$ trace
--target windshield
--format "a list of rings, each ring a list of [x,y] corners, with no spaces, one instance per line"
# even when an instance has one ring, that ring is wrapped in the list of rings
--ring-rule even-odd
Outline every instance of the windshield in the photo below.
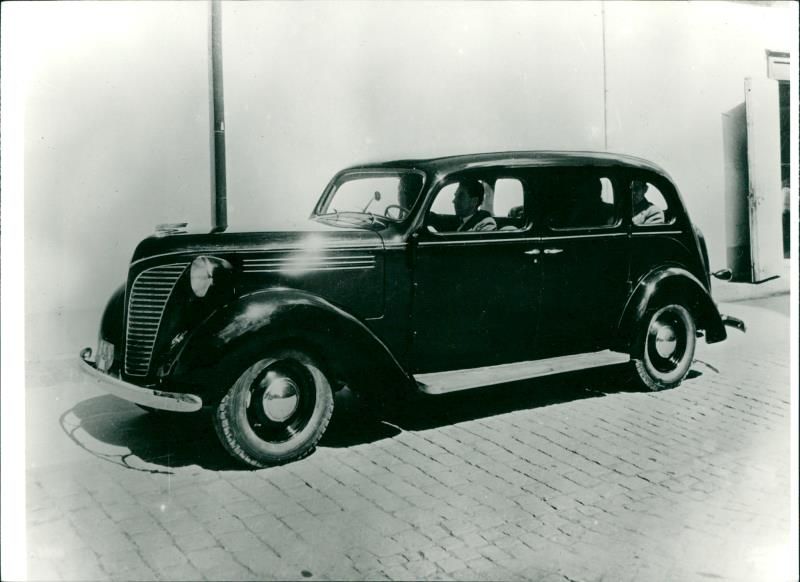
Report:
[[[423,177],[421,173],[408,170],[374,172],[356,172],[340,176],[330,189],[323,204],[320,208],[317,216],[326,219],[366,225],[391,221],[397,222],[407,218],[422,189]]]

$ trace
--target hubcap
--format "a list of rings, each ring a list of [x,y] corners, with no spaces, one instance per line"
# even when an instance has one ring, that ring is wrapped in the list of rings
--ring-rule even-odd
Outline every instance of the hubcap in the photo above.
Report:
[[[274,422],[282,422],[286,420],[297,410],[299,401],[299,391],[298,387],[292,379],[275,371],[269,371],[264,378],[264,383],[266,387],[262,397],[262,405],[265,415]]]
[[[317,399],[314,377],[304,363],[292,358],[262,361],[264,366],[253,379],[243,403],[249,426],[258,438],[264,442],[274,444],[287,442],[306,428],[314,413]]]
[[[669,358],[674,354],[677,346],[677,339],[675,331],[672,326],[664,324],[660,324],[656,330],[655,339],[655,350],[661,358]]]
[[[654,314],[649,327],[646,350],[649,362],[657,373],[668,375],[685,365],[689,343],[689,329],[683,313],[673,306],[667,306]]]

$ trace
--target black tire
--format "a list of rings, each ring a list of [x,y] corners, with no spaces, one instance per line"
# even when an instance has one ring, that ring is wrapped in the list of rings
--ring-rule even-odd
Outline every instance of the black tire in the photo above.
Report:
[[[334,402],[329,382],[312,358],[303,352],[292,350],[284,350],[275,352],[256,362],[244,371],[220,402],[214,414],[214,426],[223,447],[235,458],[251,466],[260,468],[284,463],[302,458],[311,452],[325,431],[332,415]]]
[[[693,316],[687,308],[680,304],[671,303],[649,311],[641,323],[634,346],[633,361],[634,377],[643,388],[654,391],[677,387],[689,372],[694,356],[696,344],[696,327]]]

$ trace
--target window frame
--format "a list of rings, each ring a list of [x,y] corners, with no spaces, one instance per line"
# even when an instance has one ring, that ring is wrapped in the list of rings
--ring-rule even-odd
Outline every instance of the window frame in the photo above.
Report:
[[[485,237],[491,235],[517,235],[530,232],[533,224],[533,205],[530,185],[527,180],[526,176],[520,169],[508,168],[484,168],[479,171],[470,170],[455,172],[444,177],[432,190],[422,210],[421,230],[437,237]],[[523,197],[523,223],[521,227],[514,230],[502,230],[498,228],[494,230],[480,231],[434,231],[429,228],[428,217],[435,202],[446,187],[466,179],[477,179],[493,188],[498,179],[515,179],[522,185]],[[493,218],[497,218],[493,213]]]
[[[628,192],[626,198],[627,209],[626,217],[630,224],[632,229],[646,231],[662,229],[673,229],[681,225],[684,213],[677,189],[670,180],[658,174],[642,172],[630,172],[625,179],[628,183],[635,180],[642,181],[650,184],[657,188],[667,204],[667,208],[664,212],[666,220],[662,223],[648,224],[633,224],[633,196],[630,188],[626,188]],[[671,220],[667,220],[667,215],[671,215]]]
[[[347,169],[339,172],[329,181],[312,212],[311,218],[326,216],[324,210],[328,209],[332,200],[342,183],[355,179],[359,176],[388,177],[395,176],[399,177],[405,174],[417,174],[423,179],[414,203],[409,209],[409,214],[400,220],[382,216],[381,218],[389,221],[393,224],[406,224],[412,221],[416,208],[420,206],[427,190],[429,181],[428,176],[424,171],[415,168],[397,167],[376,167],[374,168],[367,168]]]
[[[622,199],[618,194],[620,181],[624,179],[618,169],[612,166],[554,166],[535,170],[534,172],[546,176],[560,173],[573,176],[577,174],[592,175],[598,179],[605,178],[611,182],[613,198],[614,222],[610,224],[569,226],[553,226],[548,219],[548,205],[546,201],[546,194],[536,193],[535,178],[532,188],[536,206],[537,217],[543,233],[552,236],[568,236],[574,234],[588,234],[612,232],[619,229],[624,225],[626,214]]]

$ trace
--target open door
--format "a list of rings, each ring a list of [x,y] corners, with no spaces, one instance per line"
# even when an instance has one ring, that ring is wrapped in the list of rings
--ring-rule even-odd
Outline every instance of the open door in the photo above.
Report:
[[[748,185],[747,198],[748,202],[751,274],[751,282],[759,282],[777,276],[782,272],[783,248],[781,214],[782,216],[780,129],[778,83],[771,79],[756,79],[746,78],[745,83],[745,102],[746,118]]]

